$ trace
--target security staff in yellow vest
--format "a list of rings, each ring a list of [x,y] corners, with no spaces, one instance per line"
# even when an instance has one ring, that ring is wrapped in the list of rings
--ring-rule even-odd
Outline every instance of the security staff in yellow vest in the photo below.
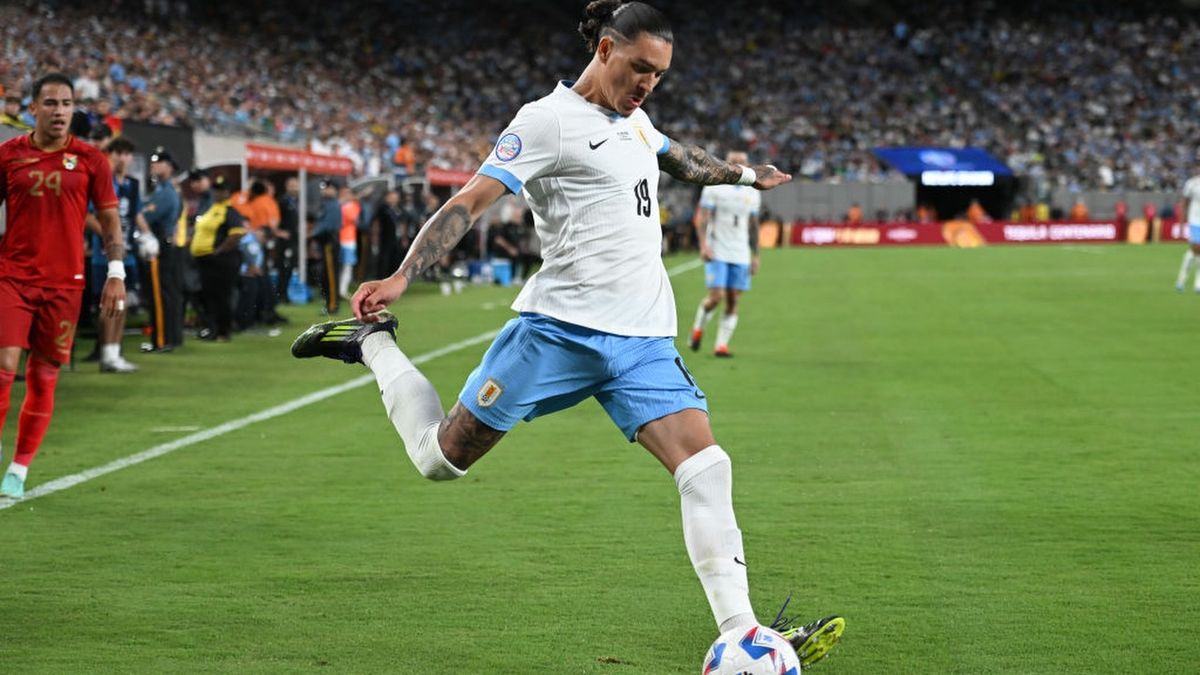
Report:
[[[201,331],[199,338],[227,342],[231,335],[233,293],[237,283],[239,263],[238,243],[245,230],[242,217],[231,204],[232,190],[228,180],[223,175],[212,179],[213,202],[196,220],[190,250],[199,272],[208,326]]]

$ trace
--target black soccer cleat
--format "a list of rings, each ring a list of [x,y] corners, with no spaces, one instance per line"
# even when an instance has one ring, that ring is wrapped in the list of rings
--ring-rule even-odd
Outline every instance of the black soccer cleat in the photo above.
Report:
[[[784,636],[792,645],[800,659],[802,668],[806,669],[826,657],[839,641],[845,628],[845,621],[843,617],[835,615],[827,616],[807,624],[799,626],[795,625],[795,617],[785,617],[784,612],[791,598],[790,594],[769,627]]]
[[[313,325],[298,337],[291,346],[291,354],[297,358],[309,358],[321,356],[342,361],[346,363],[362,363],[362,342],[368,335],[385,330],[395,339],[395,333],[398,323],[396,317],[389,312],[384,311],[377,314],[378,322],[366,323],[354,318],[317,324]]]

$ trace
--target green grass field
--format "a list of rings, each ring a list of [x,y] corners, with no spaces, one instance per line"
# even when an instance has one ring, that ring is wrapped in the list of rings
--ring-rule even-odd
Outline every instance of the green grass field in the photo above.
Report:
[[[742,310],[732,361],[684,353],[710,399],[716,436],[734,458],[736,503],[747,549],[753,600],[767,622],[789,591],[804,617],[842,612],[849,628],[835,655],[813,669],[821,673],[1192,673],[1200,659],[1200,428],[1200,298],[1172,291],[1179,246],[769,251]],[[676,487],[649,453],[624,441],[595,402],[519,427],[460,482],[434,484],[415,474],[371,384],[0,512],[0,673],[168,672],[511,673],[695,674],[716,629],[683,547]],[[100,376],[90,366],[62,377],[54,423],[29,478],[31,488],[353,379],[367,371],[330,362],[294,362],[286,351],[292,334],[318,318],[313,307],[300,307],[283,337],[242,336],[227,346],[194,342],[170,356],[133,357],[143,368],[135,377]],[[424,289],[399,304],[402,346],[414,356],[500,327],[515,290],[474,288],[448,299]],[[430,361],[423,368],[449,404],[487,345],[482,343]],[[689,322],[702,291],[702,271],[694,268],[674,278],[682,323]],[[8,460],[23,386],[18,385],[2,439]]]

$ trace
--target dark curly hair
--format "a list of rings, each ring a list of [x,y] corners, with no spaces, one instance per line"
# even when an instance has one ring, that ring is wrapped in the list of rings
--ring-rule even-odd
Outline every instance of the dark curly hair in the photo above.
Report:
[[[589,52],[595,51],[602,36],[607,35],[626,41],[632,40],[642,33],[648,33],[669,43],[673,42],[673,34],[666,16],[655,8],[642,2],[625,0],[594,0],[585,7],[583,19],[577,29],[584,39]]]

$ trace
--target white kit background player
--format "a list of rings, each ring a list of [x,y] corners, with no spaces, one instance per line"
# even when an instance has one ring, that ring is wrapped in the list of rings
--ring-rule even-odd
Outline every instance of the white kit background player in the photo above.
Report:
[[[698,147],[667,139],[640,108],[671,65],[673,36],[664,15],[646,3],[599,0],[588,5],[579,28],[594,56],[576,82],[561,81],[549,95],[522,107],[476,175],[425,224],[398,270],[386,279],[363,283],[351,300],[356,319],[315,325],[295,340],[291,351],[298,357],[322,356],[366,364],[375,374],[388,415],[421,475],[437,481],[459,478],[520,420],[529,421],[595,396],[627,440],[641,443],[673,476],[680,494],[686,547],[721,632],[758,625],[749,598],[745,555],[732,504],[731,460],[711,434],[705,396],[693,380],[674,345],[677,321],[672,289],[660,255],[657,185],[660,170],[696,184],[738,183],[766,190],[792,179],[772,166],[740,167],[715,159]],[[400,298],[414,278],[449,251],[468,232],[474,220],[507,191],[524,194],[534,213],[545,264],[528,280],[512,307],[521,314],[506,324],[464,386],[452,410],[444,415],[437,392],[395,343],[396,318],[382,310]],[[833,615],[800,627],[780,612],[774,626],[794,644],[806,665],[823,657],[839,640],[845,620]]]
[[[1200,174],[1187,180],[1182,189],[1182,195],[1185,201],[1184,208],[1188,241],[1188,248],[1184,254],[1182,264],[1176,282],[1176,289],[1181,292],[1185,289],[1188,274],[1196,270],[1200,263]],[[1200,294],[1200,271],[1195,271],[1194,288],[1196,292]]]
[[[758,246],[759,213],[762,197],[758,190],[742,185],[710,185],[702,189],[695,224],[701,257],[705,262],[705,280],[708,291],[697,310],[689,342],[692,351],[699,351],[705,327],[709,324],[723,299],[725,303],[725,311],[719,323],[714,353],[717,357],[730,357],[729,342],[738,323],[737,310],[741,294],[750,289],[752,275],[757,273],[759,265]],[[728,163],[745,166],[749,160],[744,152],[731,152],[725,157]]]

